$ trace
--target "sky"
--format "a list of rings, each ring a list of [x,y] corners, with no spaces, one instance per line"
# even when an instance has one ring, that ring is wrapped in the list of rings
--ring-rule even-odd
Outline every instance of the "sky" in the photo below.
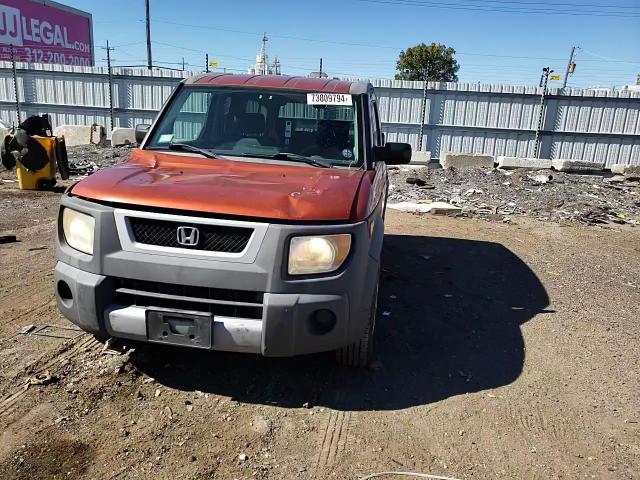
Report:
[[[245,72],[259,51],[263,31],[268,35],[267,54],[280,58],[284,74],[305,75],[318,69],[319,59],[323,58],[323,68],[330,76],[356,78],[393,78],[399,51],[420,43],[442,43],[455,49],[460,68],[458,81],[523,85],[533,85],[539,82],[542,68],[548,66],[564,76],[571,47],[576,45],[575,74],[569,77],[568,86],[583,87],[634,84],[640,71],[640,0],[615,0],[599,3],[595,0],[328,0],[322,2],[294,1],[150,0],[153,64],[180,69],[183,57],[188,70],[200,71],[204,69],[206,53],[228,71]],[[105,64],[106,53],[99,48],[108,42],[116,49],[111,53],[116,65],[146,65],[145,0],[57,0],[92,14],[97,64]],[[562,86],[557,80],[549,86]]]

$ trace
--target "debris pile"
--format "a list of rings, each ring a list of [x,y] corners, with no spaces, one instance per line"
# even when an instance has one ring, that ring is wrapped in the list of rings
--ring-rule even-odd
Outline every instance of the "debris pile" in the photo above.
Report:
[[[73,175],[87,175],[93,173],[99,169],[114,165],[127,159],[133,147],[130,145],[111,147],[104,147],[93,145],[76,145],[78,146],[67,147],[70,173]]]
[[[582,175],[546,170],[535,171],[524,169],[509,170],[473,168],[467,169],[413,168],[415,167],[390,167],[389,175],[390,185],[388,205],[399,203],[407,210],[407,203],[426,205],[443,201],[454,207],[447,212],[468,217],[478,217],[507,222],[518,215],[560,222],[578,222],[589,225],[620,224],[640,224],[640,178],[636,175]],[[425,207],[413,211],[431,211]],[[442,213],[442,209],[430,210],[435,213]]]

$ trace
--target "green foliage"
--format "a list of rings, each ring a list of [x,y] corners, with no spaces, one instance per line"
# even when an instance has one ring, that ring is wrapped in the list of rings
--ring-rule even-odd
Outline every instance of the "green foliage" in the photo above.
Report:
[[[422,43],[402,51],[400,53],[396,68],[398,72],[395,77],[397,80],[432,81],[455,82],[458,80],[457,73],[459,69],[458,63],[454,57],[455,50],[442,44],[433,43],[429,45]]]

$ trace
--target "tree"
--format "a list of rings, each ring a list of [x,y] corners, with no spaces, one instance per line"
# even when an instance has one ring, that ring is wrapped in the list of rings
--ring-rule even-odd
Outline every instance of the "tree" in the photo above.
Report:
[[[442,44],[433,43],[429,45],[422,43],[400,52],[396,67],[399,73],[395,75],[396,80],[432,81],[455,82],[458,80],[457,73],[459,69],[459,65],[454,57],[455,53],[454,49]]]

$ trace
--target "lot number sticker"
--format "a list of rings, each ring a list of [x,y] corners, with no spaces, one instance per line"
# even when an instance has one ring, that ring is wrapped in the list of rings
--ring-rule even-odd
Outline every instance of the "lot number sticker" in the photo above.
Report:
[[[307,104],[312,105],[345,105],[352,106],[352,96],[349,94],[323,93],[307,93]]]

